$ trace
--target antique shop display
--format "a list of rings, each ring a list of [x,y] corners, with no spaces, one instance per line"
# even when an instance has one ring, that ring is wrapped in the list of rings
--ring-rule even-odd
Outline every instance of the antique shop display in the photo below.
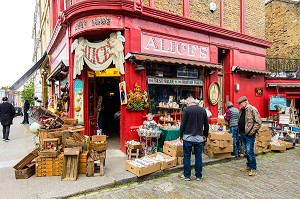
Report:
[[[158,126],[156,122],[153,120],[153,116],[152,114],[148,114],[147,116],[147,120],[145,120],[141,126],[137,129],[138,134],[140,137],[140,141],[143,147],[143,153],[146,154],[151,154],[157,152],[157,145],[159,137],[160,137],[161,131]]]
[[[43,129],[49,129],[60,128],[64,122],[59,116],[46,109],[42,107],[35,107],[31,108],[31,113],[30,118],[34,121],[41,125],[40,128]]]

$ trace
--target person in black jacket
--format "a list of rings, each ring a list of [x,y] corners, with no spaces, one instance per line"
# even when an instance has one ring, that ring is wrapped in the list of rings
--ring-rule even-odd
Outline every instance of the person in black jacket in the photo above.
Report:
[[[183,157],[184,170],[183,174],[178,175],[183,180],[190,181],[191,173],[191,161],[190,163],[192,148],[194,148],[195,158],[195,172],[196,180],[202,180],[202,159],[203,143],[208,135],[209,127],[207,114],[205,109],[195,104],[195,99],[191,97],[187,99],[187,107],[183,109],[182,118],[180,128],[180,139],[183,140],[183,145],[184,159]]]
[[[22,123],[20,124],[29,124],[28,113],[28,111],[30,107],[29,100],[25,100],[24,105],[24,118]]]
[[[15,115],[15,110],[14,106],[10,103],[9,104],[8,99],[7,97],[3,97],[2,99],[3,103],[1,104],[0,105],[0,115],[1,123],[3,127],[3,141],[9,142],[7,141],[11,140],[9,138],[10,129],[10,125],[12,124],[13,119]]]

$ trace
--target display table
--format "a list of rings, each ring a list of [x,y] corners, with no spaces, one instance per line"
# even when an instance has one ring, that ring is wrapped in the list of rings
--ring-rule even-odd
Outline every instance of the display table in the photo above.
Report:
[[[163,144],[164,146],[164,141],[170,141],[178,139],[180,135],[180,131],[179,129],[175,130],[173,130],[159,129],[162,131],[159,139],[158,140],[158,151],[161,152],[162,152]]]

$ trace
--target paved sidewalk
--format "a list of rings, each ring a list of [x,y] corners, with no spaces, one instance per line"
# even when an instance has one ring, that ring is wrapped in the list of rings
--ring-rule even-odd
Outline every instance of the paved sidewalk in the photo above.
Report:
[[[0,198],[21,199],[40,199],[59,198],[99,189],[105,187],[111,187],[116,184],[121,184],[134,181],[141,181],[159,176],[167,172],[171,172],[183,168],[179,166],[170,170],[162,172],[162,171],[151,174],[144,177],[138,178],[132,173],[125,171],[125,164],[126,156],[118,149],[114,149],[108,148],[107,155],[105,172],[105,176],[100,177],[98,172],[94,177],[87,177],[83,174],[80,174],[77,181],[61,181],[61,176],[45,177],[39,177],[33,176],[28,179],[20,179],[16,180],[15,177],[13,166],[17,163],[36,147],[33,141],[34,135],[29,132],[29,125],[24,125],[20,124],[23,118],[21,117],[15,117],[14,123],[11,127],[11,132],[10,137],[11,141],[7,142],[0,141],[0,175],[2,180],[0,186]],[[213,159],[205,156],[203,159],[204,164],[206,164],[221,161],[221,159]],[[2,127],[1,125],[0,130],[2,133]]]

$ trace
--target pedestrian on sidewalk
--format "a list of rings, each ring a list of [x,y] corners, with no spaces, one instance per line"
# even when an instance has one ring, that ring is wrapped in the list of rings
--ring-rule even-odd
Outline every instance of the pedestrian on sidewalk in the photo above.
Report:
[[[224,117],[225,120],[228,121],[230,129],[230,133],[232,134],[233,142],[233,151],[232,155],[236,156],[237,158],[239,155],[240,149],[239,138],[238,127],[238,123],[239,119],[238,118],[239,110],[232,105],[234,104],[230,101],[227,101],[226,104],[227,111],[225,112]]]
[[[15,110],[14,106],[10,103],[9,104],[8,99],[7,97],[3,97],[2,99],[3,103],[1,104],[0,105],[0,117],[1,123],[3,127],[3,141],[9,142],[7,141],[11,140],[9,138],[10,129],[10,125],[12,124],[13,119],[15,115]]]
[[[247,160],[246,167],[239,170],[244,171],[249,171],[249,176],[254,176],[257,174],[256,171],[257,167],[256,162],[256,157],[254,153],[254,145],[256,134],[261,126],[261,119],[260,115],[258,111],[254,106],[250,105],[246,96],[241,96],[237,101],[240,107],[239,116],[239,120],[238,125],[242,143],[244,148]]]
[[[180,140],[183,141],[183,145],[184,159],[183,157],[184,170],[183,174],[178,175],[182,180],[191,181],[191,157],[192,149],[194,149],[195,159],[195,172],[196,180],[202,180],[202,161],[203,143],[208,135],[209,128],[208,123],[208,119],[207,114],[205,109],[195,104],[194,98],[190,97],[187,100],[187,106],[183,110],[181,123],[180,128]]]
[[[21,124],[29,124],[28,113],[30,106],[29,100],[25,100],[24,105],[24,118]]]

